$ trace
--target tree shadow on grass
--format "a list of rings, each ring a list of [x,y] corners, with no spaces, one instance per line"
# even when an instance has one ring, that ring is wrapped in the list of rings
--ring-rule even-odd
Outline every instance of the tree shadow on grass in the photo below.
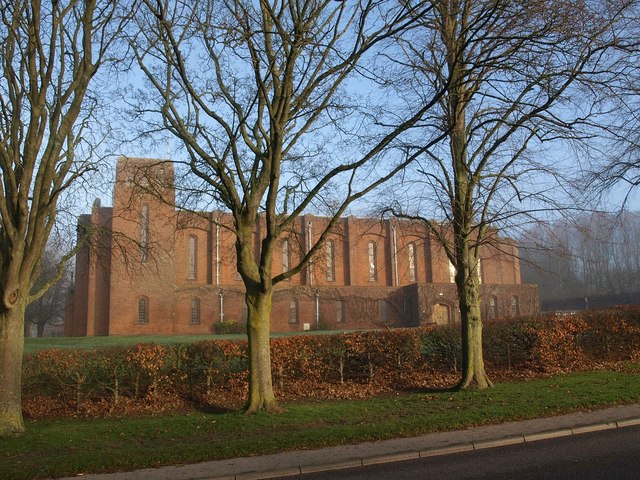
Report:
[[[461,390],[458,384],[449,386],[433,387],[411,387],[403,389],[403,392],[413,394],[424,394],[445,393],[456,392]]]
[[[237,409],[224,406],[220,405],[214,405],[210,404],[204,405],[200,404],[200,405],[195,406],[195,410],[200,413],[207,414],[221,414],[236,413],[241,412],[241,409]]]

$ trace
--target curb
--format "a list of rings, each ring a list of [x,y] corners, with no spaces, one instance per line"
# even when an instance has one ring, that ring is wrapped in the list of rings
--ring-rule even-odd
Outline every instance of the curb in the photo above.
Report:
[[[439,456],[485,449],[533,442],[575,435],[640,425],[640,418],[631,418],[613,422],[597,423],[567,428],[544,431],[532,434],[510,436],[473,442],[460,443],[444,447],[422,450],[413,450],[353,459],[339,462],[316,465],[304,465],[276,470],[260,472],[248,472],[218,477],[208,477],[200,480],[254,480],[280,478],[310,473],[317,473],[357,467]]]

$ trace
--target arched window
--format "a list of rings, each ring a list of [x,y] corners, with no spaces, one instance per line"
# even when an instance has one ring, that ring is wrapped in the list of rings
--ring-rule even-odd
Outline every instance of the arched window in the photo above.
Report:
[[[142,205],[140,216],[140,238],[141,260],[142,264],[146,262],[148,258],[148,244],[149,222],[149,205]]]
[[[416,248],[414,243],[410,243],[408,246],[408,264],[409,282],[416,282]]]
[[[335,246],[333,240],[328,240],[325,246],[326,252],[326,280],[330,282],[335,281]]]
[[[368,244],[368,281],[373,282],[377,281],[377,252],[376,243],[371,240]]]
[[[432,318],[432,322],[438,325],[450,325],[452,322],[451,313],[451,309],[449,305],[441,303],[433,305]]]
[[[498,317],[498,304],[497,297],[492,295],[489,299],[488,312],[488,319],[494,319]]]
[[[145,297],[141,297],[138,300],[137,324],[149,324],[149,300]]]
[[[190,235],[188,239],[188,279],[193,280],[197,278],[197,237],[194,235]]]
[[[298,304],[296,300],[291,300],[290,303],[290,316],[289,323],[296,324],[298,323]]]
[[[513,296],[511,299],[511,315],[514,316],[519,316],[520,312],[519,311],[519,300],[517,296]]]
[[[195,325],[200,324],[200,300],[197,298],[192,298],[191,303],[191,324]]]

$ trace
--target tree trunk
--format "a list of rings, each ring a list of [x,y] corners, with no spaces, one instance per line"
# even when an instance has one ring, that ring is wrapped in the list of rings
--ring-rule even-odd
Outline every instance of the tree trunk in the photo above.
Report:
[[[24,346],[24,322],[25,304],[20,300],[11,309],[0,311],[0,436],[8,436],[25,432],[21,403],[22,361]]]
[[[483,353],[482,326],[479,291],[477,273],[476,260],[468,260],[474,256],[466,255],[466,263],[475,262],[470,265],[466,264],[463,270],[462,286],[458,286],[459,293],[461,317],[462,357],[462,378],[457,388],[461,389],[474,388],[482,389],[494,386],[485,372]]]
[[[249,394],[246,407],[246,413],[250,415],[260,410],[264,410],[268,412],[277,412],[281,411],[274,394],[271,369],[270,346],[270,318],[272,303],[272,290],[262,291],[258,288],[247,288],[246,299],[248,312],[247,325],[247,331],[250,367],[249,372]]]

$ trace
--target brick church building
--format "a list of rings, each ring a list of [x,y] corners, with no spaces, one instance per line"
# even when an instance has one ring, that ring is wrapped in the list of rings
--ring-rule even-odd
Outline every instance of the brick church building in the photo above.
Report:
[[[237,272],[231,214],[222,211],[188,212],[175,210],[174,168],[169,161],[121,157],[117,163],[112,207],[102,207],[97,199],[91,213],[80,217],[78,223],[79,239],[87,239],[76,258],[75,288],[67,309],[65,332],[68,336],[201,334],[214,332],[218,322],[245,322],[244,285]],[[323,254],[298,275],[274,288],[271,328],[276,333],[324,328],[330,330],[454,323],[459,319],[453,269],[442,249],[422,225],[399,219],[384,220],[350,217],[342,218],[323,248]],[[480,267],[482,310],[485,319],[531,314],[539,311],[537,286],[521,284],[518,250],[512,242],[502,239],[497,246],[482,246]],[[308,214],[297,219],[297,228],[282,240],[273,258],[273,273],[277,274],[296,264],[296,260],[318,237],[329,219]],[[254,234],[257,249],[265,228],[263,219],[258,217]]]

